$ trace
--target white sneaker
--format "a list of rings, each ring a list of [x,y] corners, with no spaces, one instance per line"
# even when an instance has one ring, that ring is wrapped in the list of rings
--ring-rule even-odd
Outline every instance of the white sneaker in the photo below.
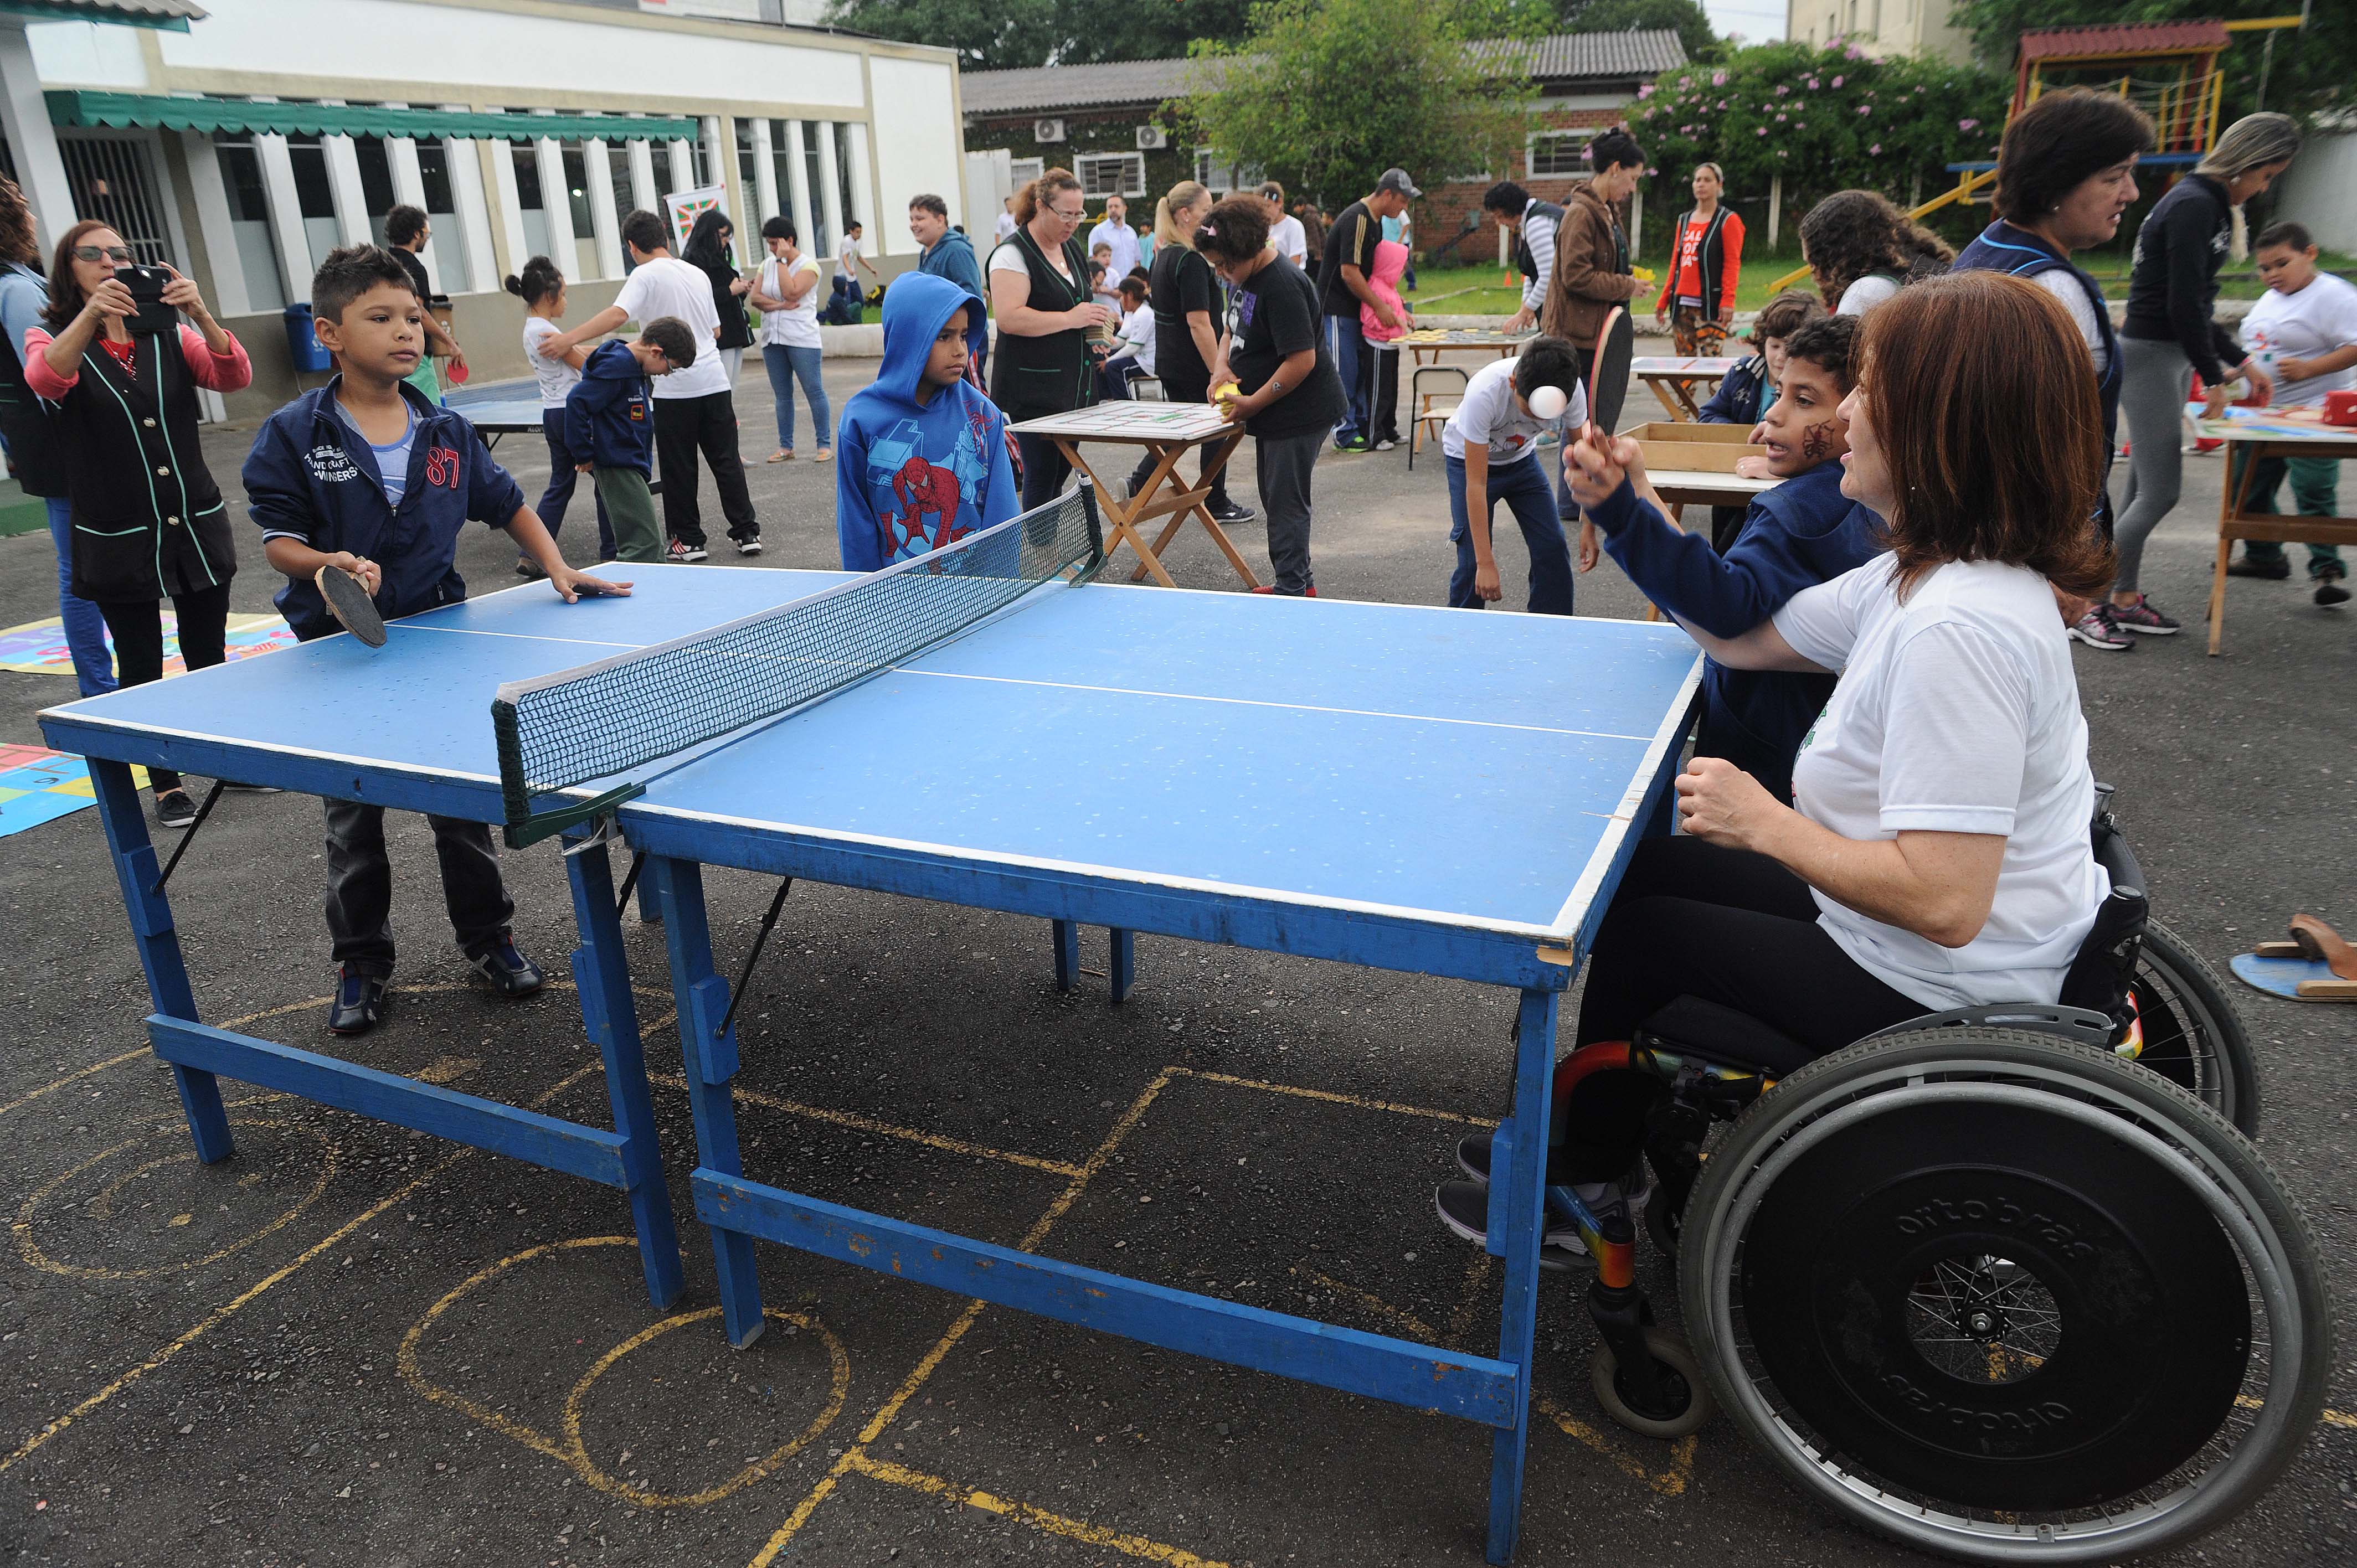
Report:
[[[1397,445],[1395,441],[1389,439],[1383,439],[1376,442],[1373,446],[1373,450],[1380,452],[1394,450]]]
[[[677,540],[673,540],[669,548],[669,559],[675,564],[701,562],[708,559],[708,552],[702,546],[690,546]]]
[[[736,542],[737,553],[741,556],[749,556],[761,554],[763,548],[762,542],[758,538]]]

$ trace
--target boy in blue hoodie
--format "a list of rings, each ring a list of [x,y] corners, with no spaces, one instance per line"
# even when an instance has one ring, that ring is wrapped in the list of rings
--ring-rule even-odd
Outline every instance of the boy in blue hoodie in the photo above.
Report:
[[[618,560],[658,564],[668,560],[667,546],[651,490],[652,423],[650,379],[693,365],[698,354],[693,330],[677,317],[662,317],[647,323],[635,343],[611,339],[594,350],[584,363],[581,380],[568,392],[565,407],[565,441],[571,452],[589,455],[576,467],[592,475],[597,499],[611,525]]]
[[[837,473],[838,533],[844,570],[866,573],[921,554],[1017,515],[1020,506],[1001,412],[968,378],[968,364],[985,338],[982,299],[968,289],[930,274],[913,273],[896,279],[882,306],[884,356],[877,381],[849,400],[838,425]]]
[[[1762,415],[1765,455],[1742,457],[1738,472],[1786,481],[1757,497],[1723,556],[1707,539],[1674,525],[1640,468],[1631,470],[1631,483],[1588,511],[1607,551],[1641,591],[1670,614],[1717,637],[1735,637],[1765,620],[1802,588],[1836,577],[1883,552],[1880,519],[1839,492],[1847,424],[1837,410],[1855,382],[1852,360],[1858,318],[1836,316],[1805,322],[1787,337],[1776,402]],[[1791,799],[1792,765],[1801,742],[1833,692],[1833,676],[1728,670],[1711,660],[1705,674],[1706,712],[1696,739],[1695,755],[1723,757],[1751,774],[1781,800]]]
[[[630,585],[573,570],[517,487],[461,414],[433,403],[404,380],[417,370],[426,343],[424,309],[407,273],[385,249],[364,245],[334,250],[316,274],[310,294],[318,341],[342,360],[340,374],[276,412],[261,430],[242,475],[270,564],[289,579],[274,601],[302,641],[341,630],[314,585],[317,571],[330,564],[359,578],[388,621],[467,598],[455,564],[458,537],[470,519],[505,530],[567,603],[587,595],[628,594]],[[389,923],[392,886],[381,806],[326,800],[328,888],[324,908],[340,974],[328,1027],[339,1035],[363,1034],[381,1019],[396,954]],[[544,977],[511,940],[512,909],[486,824],[430,815],[448,914],[470,968],[501,994],[516,998],[538,990]]]

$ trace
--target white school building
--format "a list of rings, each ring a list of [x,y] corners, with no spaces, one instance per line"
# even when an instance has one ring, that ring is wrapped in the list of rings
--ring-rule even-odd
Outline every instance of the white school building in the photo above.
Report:
[[[522,307],[500,285],[533,253],[551,254],[568,276],[575,320],[608,304],[626,270],[619,219],[674,191],[723,185],[741,260],[758,259],[760,222],[788,213],[811,252],[826,259],[850,220],[863,222],[862,251],[887,277],[914,265],[917,249],[902,219],[911,195],[934,192],[964,221],[963,117],[951,51],[849,37],[781,19],[812,13],[807,0],[9,0],[0,9],[0,163],[29,198],[46,250],[72,221],[97,217],[114,226],[145,262],[168,262],[191,276],[254,359],[255,386],[228,401],[233,415],[257,415],[298,390],[283,322],[321,258],[336,245],[382,238],[385,211],[402,202],[428,210],[433,238],[423,258],[478,381],[526,373],[519,341]]]

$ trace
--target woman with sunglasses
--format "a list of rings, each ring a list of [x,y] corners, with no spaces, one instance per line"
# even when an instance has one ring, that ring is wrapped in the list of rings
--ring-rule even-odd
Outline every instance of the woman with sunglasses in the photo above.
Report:
[[[1017,229],[991,255],[987,281],[1000,338],[991,359],[991,395],[1011,424],[1089,405],[1096,402],[1095,347],[1091,341],[1110,322],[1110,312],[1091,298],[1089,258],[1078,237],[1086,211],[1082,185],[1069,170],[1052,167],[1016,197]],[[1024,471],[1021,503],[1026,511],[1044,504],[1061,490],[1071,469],[1052,441],[1042,436],[1016,436]]]
[[[161,301],[188,318],[170,332],[132,329],[138,305],[118,274],[135,260],[124,239],[102,221],[86,220],[69,229],[57,245],[49,279],[48,329],[27,333],[24,373],[30,390],[52,405],[50,428],[65,465],[72,509],[73,592],[97,603],[113,640],[120,683],[126,688],[161,679],[163,658],[160,599],[171,597],[186,668],[201,669],[223,662],[230,583],[237,565],[225,506],[199,449],[198,388],[228,392],[248,386],[253,375],[245,349],[211,316],[194,284],[170,268]],[[175,828],[193,822],[196,809],[175,772],[150,768],[159,822]]]

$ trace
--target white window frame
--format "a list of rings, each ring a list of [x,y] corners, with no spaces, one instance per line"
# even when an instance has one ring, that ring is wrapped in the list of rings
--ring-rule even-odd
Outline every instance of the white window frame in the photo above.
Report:
[[[1265,177],[1265,169],[1258,165],[1222,162],[1221,155],[1213,147],[1199,145],[1193,150],[1193,174],[1197,182],[1202,184],[1216,197],[1222,198],[1241,191],[1254,191]]]
[[[1114,195],[1129,198],[1142,197],[1146,191],[1145,160],[1142,152],[1130,151],[1080,154],[1073,159],[1073,172],[1081,182],[1084,198],[1093,200]],[[1108,188],[1101,187],[1096,177],[1107,164],[1119,164],[1120,177],[1116,184]]]
[[[1044,157],[1034,156],[1022,158],[1009,158],[1009,171],[1012,187],[1017,190],[1039,178],[1045,172],[1046,165]]]
[[[1525,148],[1525,178],[1586,177],[1592,172],[1577,155],[1599,134],[1599,127],[1559,127],[1532,132],[1527,134]],[[1554,169],[1543,170],[1539,167],[1539,149],[1542,143],[1557,143],[1570,138],[1569,148],[1579,166],[1571,170]]]

